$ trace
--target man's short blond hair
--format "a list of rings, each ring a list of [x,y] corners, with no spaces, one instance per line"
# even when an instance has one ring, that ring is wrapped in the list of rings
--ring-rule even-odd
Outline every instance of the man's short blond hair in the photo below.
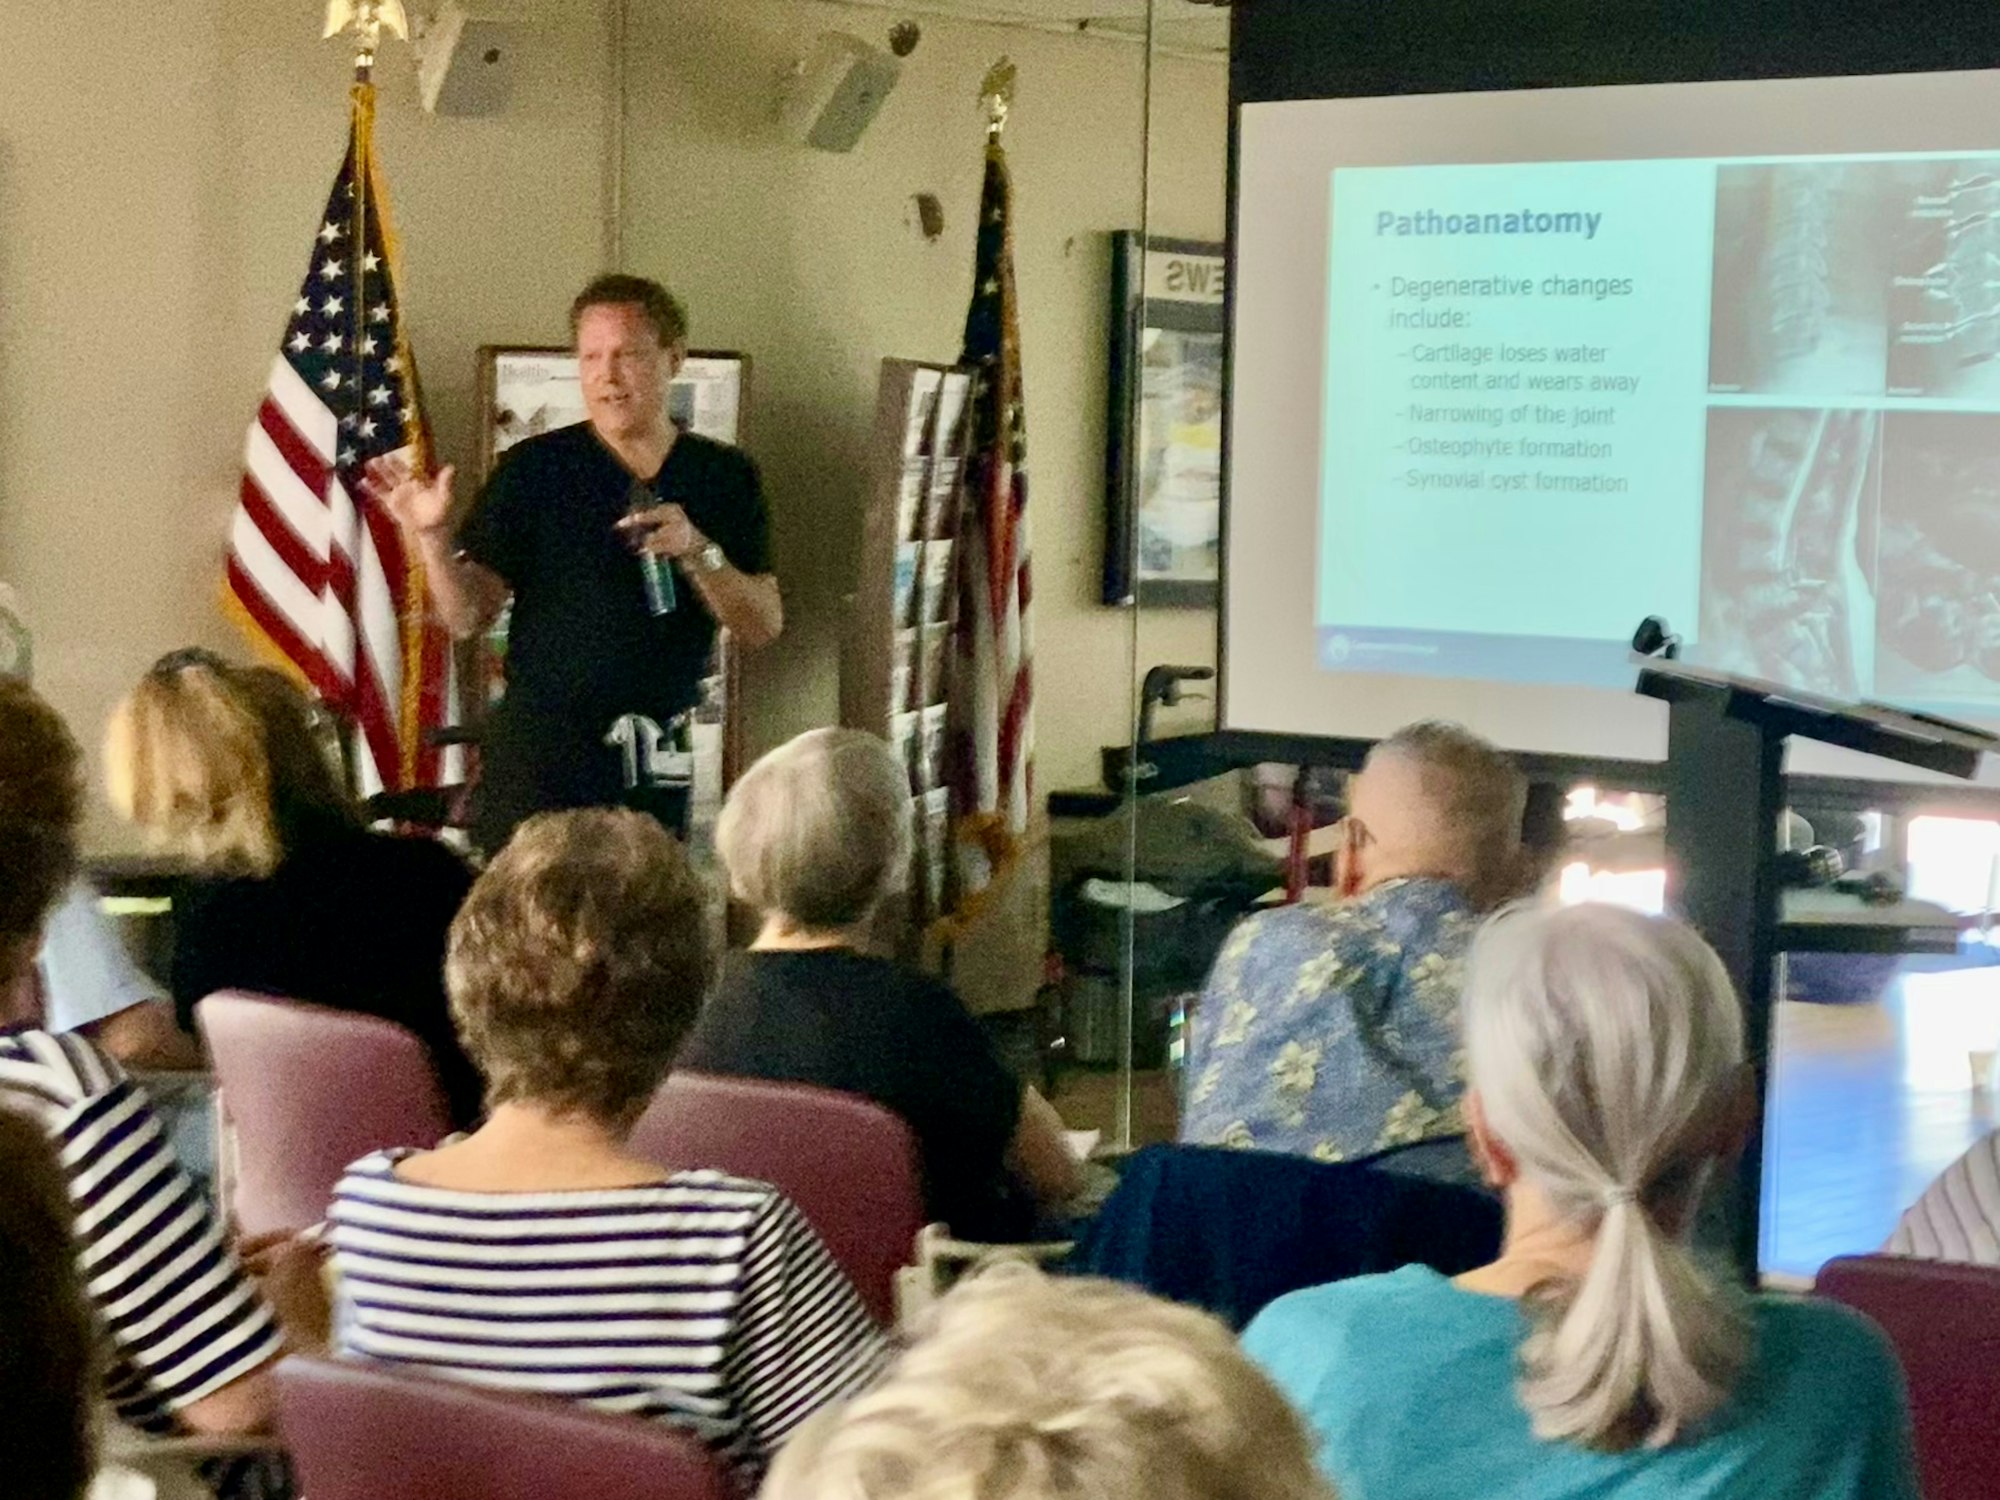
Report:
[[[921,1335],[872,1391],[814,1420],[781,1451],[761,1500],[1319,1500],[1332,1493],[1313,1465],[1311,1441],[1299,1416],[1215,1318],[1114,1283],[1082,1278],[1048,1278],[1023,1265],[1004,1265],[961,1285],[939,1303]]]
[[[1487,740],[1458,724],[1427,719],[1403,727],[1378,743],[1368,759],[1394,759],[1415,769],[1428,811],[1430,839],[1437,851],[1472,877],[1474,884],[1504,886],[1519,874],[1521,834],[1527,799],[1527,781],[1513,760]]]
[[[766,913],[779,913],[806,929],[843,929],[860,923],[905,880],[911,855],[910,788],[907,771],[884,740],[863,730],[824,727],[803,734],[761,757],[734,785],[719,816],[715,836],[718,857],[728,873],[733,894]]]
[[[713,977],[715,962],[706,889],[675,840],[655,820],[629,809],[593,809],[541,814],[526,820],[476,882],[451,927],[445,974],[452,1013],[465,1049],[487,1080],[487,1104],[527,1103],[561,1114],[580,1114],[622,1130],[643,1111],[693,1024]]]

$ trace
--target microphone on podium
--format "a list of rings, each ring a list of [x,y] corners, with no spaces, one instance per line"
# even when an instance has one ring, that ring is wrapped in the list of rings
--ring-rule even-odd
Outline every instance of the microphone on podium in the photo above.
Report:
[[[1678,659],[1682,643],[1680,637],[1672,633],[1663,617],[1649,614],[1635,630],[1631,644],[1632,650],[1642,657],[1657,657],[1669,661]]]

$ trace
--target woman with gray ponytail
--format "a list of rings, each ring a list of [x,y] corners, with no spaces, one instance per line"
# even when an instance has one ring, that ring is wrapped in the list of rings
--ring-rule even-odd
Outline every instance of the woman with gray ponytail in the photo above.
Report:
[[[1916,1500],[1900,1372],[1878,1333],[1836,1306],[1745,1297],[1716,1279],[1691,1256],[1686,1239],[1711,1170],[1738,1150],[1751,1113],[1738,1004],[1716,954],[1685,925],[1608,906],[1514,909],[1492,920],[1473,944],[1464,999],[1468,1126],[1487,1180],[1507,1199],[1507,1234],[1499,1260],[1451,1281],[1421,1266],[1296,1293],[1270,1306],[1245,1333],[1246,1346],[1305,1412],[1321,1438],[1321,1464],[1346,1500],[1667,1500]]]

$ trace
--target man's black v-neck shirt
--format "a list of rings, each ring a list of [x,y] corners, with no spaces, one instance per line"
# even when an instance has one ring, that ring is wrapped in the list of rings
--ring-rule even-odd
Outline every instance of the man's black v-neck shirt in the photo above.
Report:
[[[623,752],[604,742],[623,715],[642,715],[661,727],[695,702],[712,653],[717,626],[692,583],[677,575],[677,608],[659,617],[649,612],[639,560],[615,525],[630,507],[634,477],[585,422],[522,441],[504,455],[457,537],[463,553],[497,574],[512,591],[504,700],[489,721],[483,741],[474,833],[482,848],[497,849],[517,822],[538,810],[614,803],[624,799]],[[755,467],[738,449],[682,430],[650,487],[661,503],[676,503],[741,573],[770,573],[767,514]]]

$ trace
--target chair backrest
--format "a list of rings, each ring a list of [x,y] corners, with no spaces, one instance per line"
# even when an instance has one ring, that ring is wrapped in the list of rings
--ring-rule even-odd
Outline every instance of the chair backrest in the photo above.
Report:
[[[378,1365],[295,1356],[277,1366],[282,1431],[298,1473],[300,1493],[317,1500],[565,1500],[728,1500],[728,1484],[721,1462],[691,1433],[657,1421],[606,1413],[552,1398],[496,1392]]]
[[[671,1169],[710,1168],[775,1185],[797,1206],[848,1275],[869,1311],[886,1326],[894,1321],[894,1273],[912,1259],[915,1237],[925,1221],[919,1154],[910,1128],[897,1115],[861,1097],[809,1086],[677,1071],[663,1083],[629,1140],[633,1153]]]
[[[1478,1188],[1410,1175],[1385,1162],[1324,1163],[1293,1155],[1190,1145],[1156,1145],[1143,1148],[1124,1165],[1118,1185],[1081,1235],[1068,1263],[1072,1270],[1130,1283],[1169,1299],[1202,1307],[1239,1329],[1275,1298],[1305,1287],[1420,1263],[1451,1276],[1491,1261],[1500,1249],[1503,1215],[1498,1199]]]
[[[1922,1494],[1929,1500],[1986,1500],[1996,1492],[1995,1454],[2000,1452],[2000,1268],[1871,1255],[1836,1259],[1820,1269],[1815,1293],[1858,1310],[1885,1330],[1900,1359],[1909,1389]]]
[[[222,991],[199,1002],[195,1012],[214,1065],[221,1102],[236,1135],[231,1206],[234,1219],[246,1234],[302,1229],[322,1221],[340,1173],[352,1161],[387,1146],[432,1147],[449,1132],[449,1117],[429,1054],[416,1035],[377,1017],[242,992]]]

